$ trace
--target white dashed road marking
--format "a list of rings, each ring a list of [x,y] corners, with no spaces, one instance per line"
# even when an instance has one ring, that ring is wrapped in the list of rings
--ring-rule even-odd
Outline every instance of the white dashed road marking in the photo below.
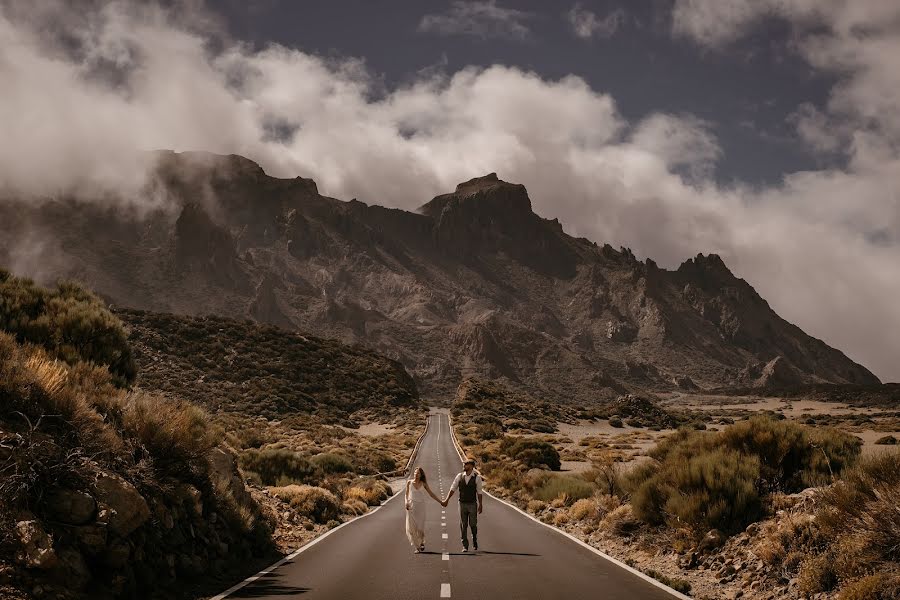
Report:
[[[450,557],[448,552],[447,554],[446,552],[442,554],[442,560],[447,561],[449,561]]]
[[[443,533],[442,535],[442,539],[448,539],[448,535],[447,533]]]
[[[450,583],[442,583],[440,590],[440,598],[450,598],[451,594]]]

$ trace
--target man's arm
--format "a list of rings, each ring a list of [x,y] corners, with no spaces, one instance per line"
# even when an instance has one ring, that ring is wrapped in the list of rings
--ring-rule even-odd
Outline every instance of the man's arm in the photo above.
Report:
[[[448,494],[446,498],[442,503],[445,507],[454,494],[459,484],[460,478],[460,474],[457,474],[452,483],[449,490]]]
[[[478,503],[478,513],[481,514],[483,510],[483,482],[482,478],[480,474],[476,474],[476,488]]]

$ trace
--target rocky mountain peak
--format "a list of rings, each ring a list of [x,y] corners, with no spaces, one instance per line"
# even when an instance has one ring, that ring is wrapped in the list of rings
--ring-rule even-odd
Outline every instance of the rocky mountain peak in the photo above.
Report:
[[[494,172],[484,176],[475,178],[457,185],[455,193],[440,195],[421,207],[418,211],[437,220],[460,217],[479,220],[484,219],[501,219],[506,220],[517,217],[522,218],[535,217],[526,188],[520,184],[513,184],[500,180]],[[444,214],[448,212],[453,212],[453,216]]]

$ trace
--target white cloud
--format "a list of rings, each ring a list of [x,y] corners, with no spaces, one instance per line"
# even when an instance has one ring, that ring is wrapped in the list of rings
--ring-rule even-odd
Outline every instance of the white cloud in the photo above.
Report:
[[[503,38],[521,40],[528,38],[531,32],[525,22],[533,16],[530,12],[498,6],[495,0],[455,0],[447,13],[426,15],[421,20],[418,29],[422,32],[433,32],[445,35],[468,35],[484,38]]]
[[[900,328],[900,200],[895,190],[900,171],[891,115],[874,115],[838,99],[870,94],[869,73],[890,71],[890,61],[864,53],[839,53],[849,72],[824,113],[831,119],[864,124],[841,138],[852,160],[846,168],[788,174],[781,185],[760,189],[744,186],[720,187],[708,176],[721,151],[708,125],[692,117],[658,113],[632,123],[621,117],[612,98],[574,76],[553,81],[510,67],[467,68],[448,77],[424,75],[408,86],[387,90],[357,61],[331,61],[276,45],[257,51],[238,43],[210,44],[208,20],[119,2],[91,11],[68,12],[59,2],[51,28],[46,16],[17,13],[0,2],[0,82],[0,123],[5,137],[0,149],[0,187],[40,195],[75,186],[134,188],[144,172],[132,149],[198,149],[249,156],[274,176],[312,176],[326,195],[410,209],[472,177],[494,171],[507,180],[526,184],[537,213],[560,218],[570,233],[629,247],[669,268],[699,252],[719,252],[738,275],[750,281],[779,313],[889,379],[899,379],[900,338],[886,334]],[[815,54],[832,65],[832,51]],[[76,50],[59,41],[79,39]],[[62,37],[58,28],[74,28]]]
[[[589,39],[593,37],[608,38],[613,36],[625,21],[625,12],[621,9],[616,9],[602,18],[593,12],[583,7],[580,3],[577,3],[564,15],[576,36],[583,39]]]

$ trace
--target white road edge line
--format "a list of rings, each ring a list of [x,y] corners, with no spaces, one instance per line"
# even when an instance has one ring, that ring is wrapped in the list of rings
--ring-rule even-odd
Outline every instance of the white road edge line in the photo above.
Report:
[[[389,498],[382,504],[373,510],[343,523],[337,527],[328,531],[299,548],[263,570],[252,576],[247,578],[223,592],[210,598],[209,600],[222,600],[251,583],[270,573],[279,567],[292,560],[302,553],[337,531],[350,524],[376,513],[384,507],[395,498],[401,496],[401,492],[397,492]],[[428,430],[430,419],[426,417],[426,426],[421,438],[423,441]],[[413,463],[412,456],[409,465]],[[417,454],[418,447],[414,450]]]
[[[484,489],[485,494],[518,512],[529,519],[565,537],[601,557],[657,587],[682,600],[695,600],[675,590],[655,579],[607,554],[572,535],[553,526],[543,522],[512,504],[495,496]],[[465,459],[452,428],[452,424],[448,414],[448,422],[454,447],[462,462]]]
[[[449,583],[442,583],[440,589],[440,598],[451,598],[451,589]]]

